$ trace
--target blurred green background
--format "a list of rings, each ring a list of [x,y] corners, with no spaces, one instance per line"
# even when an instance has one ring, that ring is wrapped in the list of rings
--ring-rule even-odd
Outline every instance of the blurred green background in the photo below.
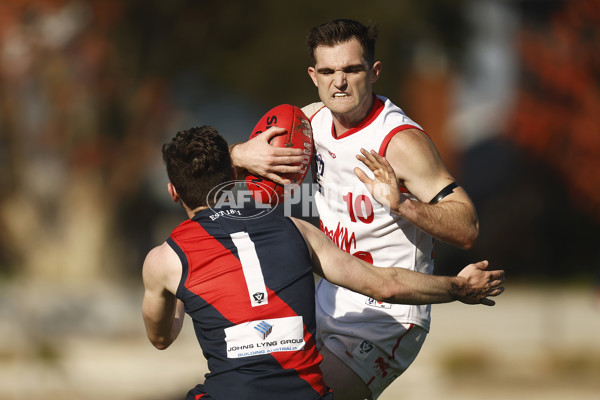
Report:
[[[437,243],[436,273],[454,274],[467,263],[483,259],[507,271],[507,291],[492,310],[455,305],[435,306],[430,345],[396,387],[419,398],[478,398],[494,389],[512,389],[511,398],[532,398],[531,393],[563,393],[592,398],[599,393],[600,355],[600,94],[600,0],[348,1],[301,3],[277,1],[6,0],[0,3],[0,337],[0,399],[22,399],[40,395],[50,399],[88,398],[137,399],[179,398],[203,377],[201,352],[187,333],[167,352],[157,352],[146,341],[140,314],[142,260],[149,249],[162,242],[185,214],[168,199],[160,146],[180,130],[206,124],[215,126],[231,143],[247,139],[255,123],[269,109],[284,102],[301,106],[319,99],[306,71],[309,62],[304,39],[312,26],[337,18],[352,18],[379,26],[377,58],[383,62],[383,73],[374,90],[392,99],[430,134],[459,183],[467,189],[479,212],[481,233],[475,248],[466,252]],[[507,359],[494,363],[500,353]]]

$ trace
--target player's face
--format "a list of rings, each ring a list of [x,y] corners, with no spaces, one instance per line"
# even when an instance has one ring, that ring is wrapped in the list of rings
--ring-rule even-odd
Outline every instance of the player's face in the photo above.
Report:
[[[372,104],[372,84],[377,80],[381,67],[381,63],[377,62],[371,67],[364,58],[362,48],[358,40],[354,39],[331,47],[321,46],[316,48],[314,54],[316,63],[314,67],[309,67],[308,72],[318,90],[320,99],[332,112],[334,117],[347,123],[358,124],[368,113]]]

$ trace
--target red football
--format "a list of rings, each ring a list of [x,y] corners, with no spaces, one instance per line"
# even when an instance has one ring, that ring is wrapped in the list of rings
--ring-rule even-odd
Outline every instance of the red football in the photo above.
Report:
[[[287,131],[271,139],[270,144],[277,147],[291,147],[304,150],[304,156],[301,164],[302,170],[297,173],[282,174],[282,177],[288,179],[294,184],[301,184],[307,174],[313,151],[312,130],[309,120],[300,108],[287,104],[283,104],[275,107],[266,113],[259,121],[250,135],[250,140],[273,126],[283,128]],[[276,183],[265,178],[252,175],[246,175],[246,184],[255,200],[264,204],[277,205],[279,201],[283,201],[285,195],[283,186]]]

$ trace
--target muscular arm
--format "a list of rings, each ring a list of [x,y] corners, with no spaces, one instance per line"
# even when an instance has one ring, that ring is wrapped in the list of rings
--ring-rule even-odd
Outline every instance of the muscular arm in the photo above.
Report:
[[[408,129],[395,135],[389,143],[385,158],[393,170],[393,175],[397,178],[396,187],[401,184],[420,201],[413,201],[399,193],[398,200],[389,204],[391,211],[401,216],[414,225],[441,241],[466,249],[472,248],[479,231],[478,220],[475,208],[465,190],[461,187],[455,188],[453,192],[436,204],[428,204],[438,192],[446,186],[454,181],[431,140],[422,132],[416,129]],[[366,164],[373,172],[387,168],[386,161],[374,154],[371,161],[367,159],[367,153],[357,157],[363,162],[370,161],[371,165]],[[361,180],[366,183],[360,172],[355,171]]]
[[[185,314],[182,302],[176,298],[175,294],[181,271],[181,264],[177,254],[166,243],[153,249],[147,256],[144,262],[142,275],[145,289],[142,307],[142,313],[148,337],[151,343],[158,349],[166,349],[177,337],[181,330]]]
[[[381,301],[408,304],[427,304],[451,302],[456,300],[469,304],[477,304],[494,305],[494,301],[490,300],[487,296],[496,296],[502,293],[503,271],[486,271],[487,261],[469,265],[456,277],[433,276],[401,268],[382,268],[376,267],[340,250],[324,235],[315,227],[304,221],[291,218],[304,237],[311,252],[314,271],[331,282]]]

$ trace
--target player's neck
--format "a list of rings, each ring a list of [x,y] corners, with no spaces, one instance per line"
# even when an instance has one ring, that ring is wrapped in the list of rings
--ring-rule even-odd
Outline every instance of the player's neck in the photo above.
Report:
[[[335,132],[334,133],[336,137],[341,136],[349,130],[359,125],[369,114],[374,104],[374,96],[370,96],[370,100],[364,106],[345,114],[340,114],[332,113]]]
[[[202,206],[192,209],[191,209],[184,205],[184,208],[189,218],[191,219],[199,212],[208,208],[210,207],[206,206]]]

